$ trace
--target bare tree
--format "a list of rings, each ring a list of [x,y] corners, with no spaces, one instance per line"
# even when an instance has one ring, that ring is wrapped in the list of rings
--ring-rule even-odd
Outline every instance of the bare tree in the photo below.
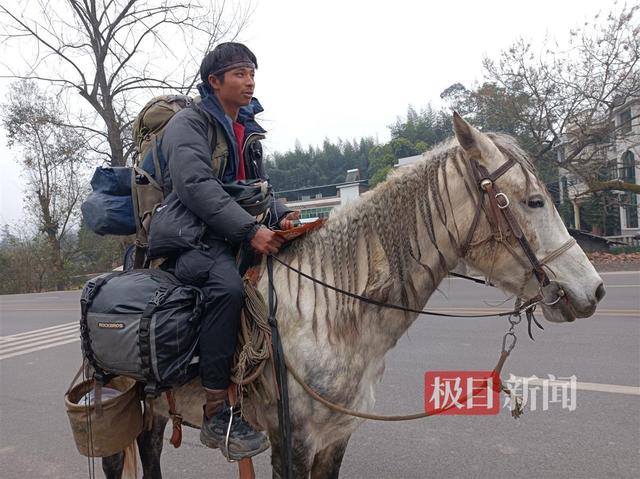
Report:
[[[640,193],[640,186],[620,178],[606,177],[608,158],[607,151],[623,134],[628,144],[638,143],[638,138],[631,138],[632,132],[627,132],[627,126],[638,121],[637,117],[629,118],[628,122],[614,122],[617,107],[640,97],[640,6],[622,6],[617,13],[610,13],[602,20],[597,16],[583,27],[570,32],[569,48],[561,49],[556,42],[547,41],[539,52],[528,42],[519,40],[501,54],[499,61],[486,60],[484,65],[490,80],[504,94],[497,97],[508,104],[511,120],[519,125],[519,131],[533,140],[535,156],[539,159],[552,156],[559,166],[579,177],[588,186],[584,194],[595,191],[618,190]],[[563,148],[562,154],[556,155],[556,148]],[[447,94],[460,94],[459,89]]]
[[[22,63],[18,65],[4,63],[5,77],[42,80],[78,94],[89,106],[94,118],[78,113],[72,96],[66,106],[72,120],[63,119],[64,124],[85,130],[91,137],[93,148],[107,158],[112,166],[124,166],[133,152],[130,131],[133,117],[141,105],[138,99],[142,90],[146,99],[161,92],[189,94],[197,81],[197,70],[203,54],[222,40],[233,40],[245,27],[251,12],[250,4],[229,6],[224,0],[183,0],[33,0],[20,2],[19,6],[0,4],[0,15],[3,41],[15,47],[19,41]]]
[[[61,289],[64,285],[63,271],[65,261],[62,244],[69,231],[78,219],[79,200],[84,196],[86,179],[83,175],[89,162],[85,139],[76,129],[60,125],[62,114],[54,99],[42,93],[33,81],[23,80],[12,84],[9,103],[3,106],[3,125],[7,131],[9,146],[20,148],[20,159],[27,182],[25,205],[27,214],[33,218],[40,234],[44,236],[49,247],[49,261],[56,288]]]

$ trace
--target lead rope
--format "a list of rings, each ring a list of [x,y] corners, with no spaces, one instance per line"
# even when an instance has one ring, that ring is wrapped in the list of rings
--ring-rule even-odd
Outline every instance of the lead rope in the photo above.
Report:
[[[285,363],[289,372],[296,381],[305,391],[311,397],[333,411],[355,417],[380,421],[393,422],[420,419],[441,414],[454,407],[456,403],[463,403],[483,392],[489,378],[485,378],[485,383],[481,386],[476,388],[448,406],[421,413],[402,415],[381,415],[361,412],[335,404],[323,397],[310,387],[285,358]],[[500,390],[510,396],[512,408],[511,413],[513,418],[518,419],[524,412],[522,399],[500,381],[500,375],[505,363],[516,343],[516,337],[514,331],[515,326],[522,322],[519,315],[517,320],[509,319],[510,327],[503,337],[502,348],[498,361],[491,376],[497,377],[498,383],[496,391]],[[513,338],[510,344],[508,338]]]
[[[261,387],[256,387],[255,391],[268,391],[267,384],[262,374],[265,366],[264,362],[269,358],[273,359],[271,352],[271,338],[267,316],[267,308],[263,297],[252,282],[245,281],[246,304],[241,320],[241,330],[248,331],[265,331],[265,335],[256,335],[261,338],[259,344],[248,342],[241,345],[241,350],[246,353],[238,356],[243,362],[235,365],[233,371],[251,371],[247,377],[234,379],[234,381],[245,386],[250,384],[259,378],[263,381]],[[418,419],[441,414],[454,405],[427,412],[404,415],[394,415],[390,416],[359,412],[331,402],[316,392],[312,387],[308,385],[280,350],[284,363],[287,370],[308,395],[328,408],[336,412],[364,419],[383,421],[400,421]],[[503,337],[501,354],[493,371],[499,382],[495,387],[511,397],[512,409],[511,413],[514,418],[518,418],[523,412],[522,401],[515,393],[502,383],[499,378],[505,363],[517,341],[514,328],[522,321],[521,313],[517,312],[508,317],[510,327]],[[482,386],[471,391],[471,395],[467,394],[458,401],[464,402],[470,397],[474,397],[485,389]],[[517,304],[516,311],[530,311],[534,304],[524,305]],[[250,368],[247,364],[248,358],[263,358],[258,366],[253,360]],[[280,398],[277,381],[275,387],[276,398]],[[246,336],[241,334],[240,338],[241,344]]]

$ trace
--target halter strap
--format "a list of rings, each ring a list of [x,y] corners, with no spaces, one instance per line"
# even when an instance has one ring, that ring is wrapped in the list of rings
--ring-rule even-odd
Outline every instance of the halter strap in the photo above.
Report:
[[[569,239],[557,249],[549,254],[541,260],[538,259],[510,207],[509,199],[494,182],[508,171],[517,163],[511,157],[499,167],[491,173],[475,159],[469,159],[470,168],[481,194],[469,231],[460,249],[463,257],[468,253],[473,237],[478,226],[481,214],[484,209],[491,225],[494,237],[506,245],[503,239],[503,224],[506,223],[507,228],[517,240],[537,279],[541,286],[547,286],[550,282],[549,277],[542,266],[555,259],[568,250],[576,243],[574,238]],[[520,256],[515,255],[513,248],[509,248],[511,253],[520,261]],[[488,207],[485,206],[484,198],[485,193],[488,200]]]
[[[540,259],[540,264],[545,265],[549,263],[555,259],[575,245],[577,244],[576,239],[572,237],[557,249],[546,256],[541,260]]]
[[[492,182],[494,182],[508,171],[515,163],[514,158],[510,158],[491,174],[487,170],[474,160],[471,161],[471,171],[473,172],[474,178],[479,187],[481,193],[473,219],[469,230],[467,236],[460,249],[462,257],[466,256],[480,219],[483,208],[483,199],[482,195],[483,189],[481,185],[484,178]],[[494,219],[499,222],[499,216],[494,214]],[[481,172],[477,167],[482,167],[485,172]],[[498,223],[495,227],[499,227]]]

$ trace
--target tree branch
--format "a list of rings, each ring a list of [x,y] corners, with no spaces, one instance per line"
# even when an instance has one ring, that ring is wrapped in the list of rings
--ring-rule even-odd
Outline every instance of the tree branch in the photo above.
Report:
[[[8,15],[35,39],[58,55],[67,62],[70,66],[76,70],[82,80],[85,90],[87,87],[87,83],[83,72],[75,62],[74,62],[61,51],[59,47],[57,48],[52,45],[43,38],[35,31],[24,22],[17,17],[4,6],[0,4],[0,9]]]

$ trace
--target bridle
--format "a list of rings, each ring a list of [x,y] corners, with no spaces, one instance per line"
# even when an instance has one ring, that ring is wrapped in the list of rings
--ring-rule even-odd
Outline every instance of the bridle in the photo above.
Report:
[[[478,227],[483,211],[485,211],[492,230],[492,239],[505,246],[514,257],[526,268],[530,267],[540,286],[540,294],[524,303],[518,298],[515,310],[507,313],[499,313],[494,316],[507,315],[511,326],[503,337],[501,354],[497,364],[493,371],[498,377],[507,358],[515,346],[516,340],[514,329],[521,319],[521,313],[524,311],[529,321],[529,334],[531,338],[531,320],[541,327],[533,315],[536,305],[540,302],[550,307],[567,297],[561,287],[549,279],[544,266],[567,251],[577,243],[571,238],[541,260],[538,259],[518,222],[510,208],[510,201],[507,195],[494,183],[517,163],[510,156],[507,161],[491,173],[475,159],[468,158],[468,164],[478,188],[479,196],[471,226],[460,249],[460,254],[463,259],[473,246],[472,242]],[[275,314],[273,271],[273,263],[274,259],[284,267],[311,281],[324,287],[366,303],[407,312],[440,316],[461,316],[413,309],[382,302],[343,290],[319,280],[284,262],[276,256],[267,256],[267,268],[269,280],[269,320],[275,340],[273,346],[275,370],[278,380],[275,384],[280,385],[278,407],[279,424],[284,432],[281,437],[281,450],[284,478],[292,477],[292,465],[290,452],[292,447],[289,417],[287,375],[288,371],[300,386],[314,399],[334,411],[360,418],[391,421],[416,419],[433,415],[428,412],[415,414],[395,416],[384,416],[356,411],[331,402],[312,388],[288,361],[284,356],[277,329]],[[513,249],[503,233],[503,223],[506,223],[506,232],[510,232],[517,240],[528,262],[524,261],[517,252]],[[510,395],[516,404],[518,403],[514,394],[502,384],[501,389]],[[520,404],[512,413],[514,417],[518,417],[522,411]],[[549,293],[558,295],[551,302],[546,301]],[[488,200],[488,209],[485,205],[485,195]]]
[[[511,156],[499,167],[491,173],[474,157],[466,159],[474,180],[478,188],[479,196],[471,226],[460,249],[461,257],[466,257],[473,245],[472,241],[476,233],[483,212],[484,210],[492,230],[491,239],[502,245],[526,268],[531,268],[531,272],[536,278],[540,286],[540,295],[535,299],[548,306],[554,305],[562,298],[566,298],[565,292],[556,282],[552,282],[543,267],[567,251],[576,244],[575,238],[571,238],[542,259],[538,259],[511,209],[511,203],[508,196],[497,186],[496,181],[518,163]],[[507,239],[509,233],[516,239],[525,255],[526,261],[515,251]],[[546,295],[552,291],[557,297],[546,303]]]

